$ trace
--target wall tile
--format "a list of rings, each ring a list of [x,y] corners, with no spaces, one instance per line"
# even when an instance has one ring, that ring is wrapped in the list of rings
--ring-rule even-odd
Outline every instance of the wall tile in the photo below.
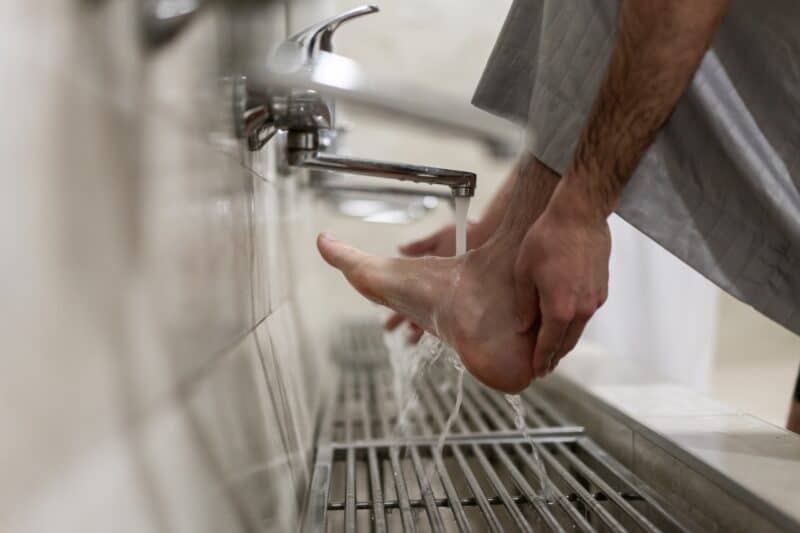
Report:
[[[304,492],[313,418],[302,390],[299,336],[287,310],[281,313],[280,363],[273,355],[266,324],[257,338],[250,332],[271,306],[266,248],[269,217],[273,219],[276,302],[288,302],[293,282],[281,212],[291,212],[291,197],[282,203],[276,191],[254,190],[263,181],[245,168],[259,163],[262,177],[270,177],[265,159],[246,160],[232,131],[230,96],[223,80],[231,38],[221,6],[209,6],[177,39],[155,54],[140,48],[137,0],[67,1],[33,0],[0,5],[0,76],[4,84],[5,117],[13,127],[0,132],[0,163],[4,176],[0,197],[4,252],[0,272],[7,311],[1,323],[10,377],[2,383],[0,417],[15,433],[0,443],[0,529],[11,531],[240,531],[269,526],[278,531],[294,530],[299,496]],[[258,42],[285,37],[273,27]],[[283,26],[283,15],[267,19],[266,25]]]
[[[136,207],[136,160],[137,122],[106,100],[100,100],[74,76],[40,64],[23,42],[17,47],[0,47],[0,78],[3,82],[5,128],[0,131],[0,239],[2,250],[0,273],[3,297],[0,333],[4,341],[4,378],[0,392],[0,418],[13,436],[0,442],[0,517],[13,508],[37,506],[52,483],[72,465],[86,461],[85,454],[125,427],[124,362],[131,354],[126,345],[124,295],[119,292],[130,272],[134,211]]]
[[[148,54],[144,80],[145,96],[143,105],[147,111],[163,117],[168,116],[172,123],[201,135],[215,130],[217,114],[223,87],[221,56],[221,41],[224,37],[219,20],[219,7],[213,6],[200,12],[175,38],[162,48]],[[226,131],[230,131],[232,107],[225,107],[227,126]]]
[[[297,346],[293,339],[291,318],[285,306],[273,312],[256,330],[266,373],[268,386],[276,399],[275,403],[279,418],[282,422],[281,431],[286,437],[289,458],[297,489],[304,488],[309,479],[309,467],[310,455],[313,445],[313,426],[315,419],[305,398],[306,383],[302,374],[302,368],[298,360],[300,356]],[[298,494],[298,499],[302,500],[302,494]]]
[[[0,515],[0,529],[9,532],[42,533],[54,531],[105,531],[128,532],[157,531],[164,524],[159,524],[147,481],[139,468],[140,456],[128,439],[129,433],[120,432],[115,436],[85,450],[83,454],[62,471],[51,471],[49,482],[38,494],[13,510],[5,511]]]
[[[251,328],[256,318],[251,284],[253,276],[252,217],[252,176],[233,159],[208,149],[207,144],[167,121],[146,117],[143,127],[142,209],[140,214],[141,240],[141,270],[152,314],[159,329],[155,333],[169,359],[175,380],[179,381],[235,342]]]
[[[269,270],[269,247],[268,214],[267,205],[269,201],[268,197],[275,194],[274,187],[260,176],[253,174],[252,178],[253,186],[253,196],[252,200],[253,206],[252,226],[253,244],[253,275],[252,286],[255,316],[257,321],[269,314],[271,306]]]
[[[243,509],[252,529],[263,519],[266,508],[282,502],[266,502],[265,498],[278,497],[269,487],[286,487],[292,484],[292,471],[286,467],[289,462],[288,453],[280,433],[276,414],[267,390],[261,354],[254,335],[250,335],[222,359],[217,366],[194,387],[187,399],[189,416],[193,419],[225,486]],[[277,509],[296,519],[296,508],[283,506]],[[273,473],[270,478],[263,477],[266,472]]]
[[[223,62],[226,68],[226,73],[241,73],[252,67],[259,67],[271,58],[277,45],[288,37],[286,30],[286,15],[284,2],[239,2],[235,9],[230,10],[226,15],[224,22],[225,28],[225,44],[223,48]]]
[[[85,89],[107,102],[133,113],[139,98],[143,50],[139,47],[138,2],[126,0],[52,2],[45,0],[32,0],[25,2],[9,2],[0,7],[0,19],[10,23],[4,24],[0,36],[5,48],[26,57],[29,67],[40,68],[72,78]]]
[[[209,532],[246,530],[249,522],[247,510],[229,487],[225,485],[222,470],[203,435],[200,426],[189,416],[182,405],[176,403],[167,406],[148,420],[140,435],[145,457],[144,469],[149,479],[153,496],[158,505],[157,514],[166,531],[175,532]]]
[[[270,304],[270,309],[274,311],[280,307],[290,296],[292,280],[292,258],[289,246],[291,241],[290,228],[290,217],[292,216],[293,182],[284,180],[275,182],[274,186],[270,188],[271,194],[266,195],[267,247],[267,275],[269,284]]]
[[[285,461],[271,464],[265,469],[254,473],[245,479],[241,480],[233,487],[235,492],[243,494],[242,498],[250,499],[250,504],[254,510],[260,526],[259,531],[278,532],[298,531],[299,512],[296,498],[293,490],[287,489],[292,486],[291,480],[293,474],[289,463]]]

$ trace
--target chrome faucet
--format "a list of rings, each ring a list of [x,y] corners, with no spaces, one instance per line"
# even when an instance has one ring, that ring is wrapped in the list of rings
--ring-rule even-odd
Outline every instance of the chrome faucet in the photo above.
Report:
[[[288,161],[291,166],[316,170],[329,171],[416,182],[449,186],[454,197],[473,197],[476,185],[476,175],[470,172],[431,167],[358,158],[323,153],[319,149],[318,133],[313,131],[290,131],[287,139],[288,153]]]
[[[356,8],[311,26],[291,37],[279,46],[272,63],[273,79],[279,79],[281,83],[267,90],[257,91],[247,85],[242,89],[245,93],[238,126],[240,134],[248,139],[248,144],[252,150],[257,150],[277,131],[286,131],[287,164],[294,167],[448,186],[454,197],[470,197],[474,195],[476,184],[476,174],[470,172],[344,156],[324,152],[336,134],[334,99],[301,84],[300,88],[294,87],[291,81],[295,75],[320,67],[320,59],[325,59],[324,67],[345,70],[350,66],[349,60],[331,53],[333,33],[346,21],[378,11],[378,7],[369,5]]]

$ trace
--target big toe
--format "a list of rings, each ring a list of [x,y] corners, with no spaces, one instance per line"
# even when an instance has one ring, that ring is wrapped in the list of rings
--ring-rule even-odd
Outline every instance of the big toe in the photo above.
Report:
[[[369,257],[365,253],[336,239],[329,234],[325,233],[321,233],[318,237],[317,242],[318,249],[327,263],[343,272],[346,275]]]
[[[411,259],[387,258],[372,256],[341,242],[326,234],[321,234],[318,239],[318,247],[323,258],[332,266],[340,270],[355,289],[372,301],[389,307],[402,314],[426,330],[435,331],[433,316],[438,307],[437,303],[445,300],[453,281],[455,264],[452,260],[438,259]]]
[[[381,258],[374,257],[336,239],[325,233],[321,233],[317,240],[318,249],[327,263],[341,271],[353,287],[370,300],[380,304],[386,305],[386,292],[390,289],[388,285],[384,267],[381,263]]]

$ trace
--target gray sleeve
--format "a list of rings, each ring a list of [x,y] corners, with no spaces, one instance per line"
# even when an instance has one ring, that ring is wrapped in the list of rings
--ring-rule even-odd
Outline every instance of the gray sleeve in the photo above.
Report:
[[[539,159],[553,169],[563,174],[567,170],[598,91],[612,50],[618,4],[614,1],[597,3],[546,1],[543,9],[537,54],[537,75],[534,81],[529,102],[526,146]]]
[[[542,12],[543,0],[515,0],[511,7],[472,99],[473,105],[522,126],[527,124],[528,115],[537,59],[538,38]]]

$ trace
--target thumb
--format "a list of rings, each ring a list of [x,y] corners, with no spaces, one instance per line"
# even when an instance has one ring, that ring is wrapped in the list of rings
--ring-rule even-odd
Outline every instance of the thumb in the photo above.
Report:
[[[514,277],[515,291],[515,312],[517,319],[517,324],[516,328],[518,332],[523,333],[527,331],[532,327],[539,315],[539,297],[538,292],[532,279],[525,269],[516,268]]]
[[[400,246],[399,251],[404,255],[412,257],[419,257],[427,254],[435,248],[440,239],[441,231],[438,231],[429,236]]]

